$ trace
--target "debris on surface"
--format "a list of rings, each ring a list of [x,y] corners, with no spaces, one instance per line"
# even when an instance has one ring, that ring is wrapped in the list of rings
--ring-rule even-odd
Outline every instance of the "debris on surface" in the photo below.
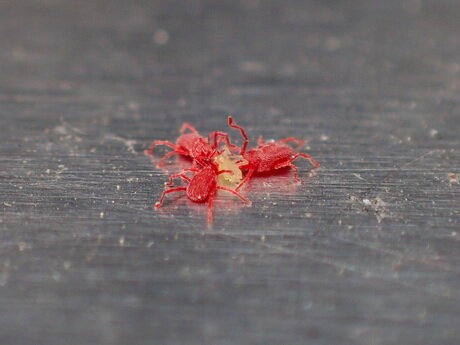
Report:
[[[436,129],[432,129],[429,131],[429,135],[433,138],[435,138],[439,136],[439,131]]]
[[[389,216],[389,211],[388,213],[387,205],[379,196],[371,200],[366,198],[362,200],[362,202],[366,211],[373,211],[377,219],[378,223],[381,223],[381,221]]]
[[[169,34],[166,30],[160,29],[156,31],[153,36],[153,41],[154,39],[155,44],[160,45],[164,45],[168,43],[169,39]]]
[[[349,195],[349,202],[353,204],[358,206],[362,211],[369,212],[373,212],[378,222],[381,223],[383,219],[388,218],[392,215],[388,209],[388,204],[384,200],[379,197],[371,198],[365,198],[361,199],[354,195]]]
[[[449,182],[451,185],[454,184],[458,184],[460,183],[458,175],[455,173],[448,173],[448,178]]]

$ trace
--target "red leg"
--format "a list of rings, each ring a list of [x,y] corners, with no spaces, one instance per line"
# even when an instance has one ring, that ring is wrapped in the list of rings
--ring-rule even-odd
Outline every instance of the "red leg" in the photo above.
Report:
[[[296,182],[301,183],[301,181],[299,177],[299,173],[298,168],[295,164],[292,163],[288,166],[290,167],[292,167],[290,168],[294,170],[294,177],[296,181]]]
[[[231,152],[239,146],[232,144],[228,134],[224,132],[218,131],[213,131],[209,136],[208,140],[209,142],[213,142],[213,147],[217,148],[221,140],[225,142]]]
[[[243,185],[249,181],[255,171],[254,169],[249,169],[245,177],[241,183],[237,186],[235,190],[238,191]]]
[[[249,139],[247,135],[245,130],[240,126],[234,123],[234,122],[231,116],[229,116],[228,119],[228,125],[231,127],[239,130],[244,140],[243,139],[243,144],[241,150],[240,149],[240,154],[243,155],[246,151],[247,146],[249,142]]]
[[[295,156],[294,160],[298,158],[299,157],[301,157],[308,160],[313,166],[315,168],[321,167],[320,166],[320,164],[314,160],[311,156],[305,153],[297,153]]]
[[[157,164],[157,168],[161,168],[165,163],[168,158],[176,154],[180,154],[179,153],[175,151],[170,151],[172,152],[169,152],[163,156],[159,163]]]
[[[161,168],[165,163],[167,159],[175,154],[177,154],[185,156],[189,156],[189,154],[187,151],[181,150],[174,150],[164,155],[160,161],[157,165],[158,168]]]
[[[212,225],[213,221],[213,217],[214,201],[215,193],[212,193],[208,198],[208,210],[207,219],[208,227],[210,227]]]
[[[188,182],[192,181],[191,180],[186,174],[185,176],[185,171],[181,171],[183,172],[177,174],[173,174],[169,176],[169,179],[167,183],[165,183],[165,185],[171,187],[173,184],[173,180],[179,178],[181,178]]]
[[[224,190],[231,193],[236,196],[244,203],[247,205],[251,205],[252,204],[251,201],[246,198],[236,191],[230,188],[223,186],[218,185],[217,188],[217,189]]]
[[[281,139],[280,138],[279,142],[286,143],[292,142],[294,143],[299,147],[303,146],[305,143],[305,141],[304,140],[293,137],[289,137]]]
[[[180,133],[183,134],[188,130],[193,133],[199,134],[198,133],[198,132],[194,126],[187,122],[184,122],[180,129]]]
[[[176,150],[176,145],[170,141],[156,140],[152,142],[150,147],[146,150],[144,150],[144,153],[147,155],[153,155],[154,150],[156,146],[158,146],[162,145],[167,146],[173,149],[174,150]]]
[[[163,201],[167,194],[168,194],[180,191],[186,191],[186,187],[176,187],[163,191],[163,192],[159,200],[155,203],[155,207],[158,208],[162,207]]]
[[[258,138],[258,145],[260,146],[264,144],[264,140],[262,135],[261,134]]]

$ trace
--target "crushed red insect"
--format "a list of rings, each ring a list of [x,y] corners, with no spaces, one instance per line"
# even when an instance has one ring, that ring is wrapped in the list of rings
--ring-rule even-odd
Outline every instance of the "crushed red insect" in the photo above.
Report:
[[[145,152],[146,155],[153,156],[156,147],[162,145],[169,147],[173,150],[164,155],[156,166],[160,168],[165,164],[170,157],[176,154],[190,158],[192,162],[192,166],[170,176],[165,189],[160,198],[155,204],[156,209],[162,207],[167,195],[176,192],[184,192],[188,199],[196,203],[208,203],[208,225],[212,224],[214,201],[218,190],[229,192],[240,199],[245,205],[251,205],[250,201],[244,196],[239,193],[239,189],[251,179],[261,174],[271,174],[282,168],[292,168],[296,182],[300,183],[298,167],[294,163],[295,159],[302,158],[307,159],[315,169],[320,166],[311,156],[296,150],[305,144],[302,139],[292,137],[266,142],[260,136],[256,147],[248,149],[249,139],[245,129],[234,122],[233,118],[229,115],[228,120],[229,127],[238,130],[242,138],[242,143],[241,147],[232,143],[228,133],[221,131],[213,131],[206,137],[202,136],[190,123],[184,123],[180,130],[180,134],[175,143],[165,140],[155,140]],[[180,185],[174,185],[174,181],[178,179],[182,180]],[[292,148],[291,143],[297,146]]]

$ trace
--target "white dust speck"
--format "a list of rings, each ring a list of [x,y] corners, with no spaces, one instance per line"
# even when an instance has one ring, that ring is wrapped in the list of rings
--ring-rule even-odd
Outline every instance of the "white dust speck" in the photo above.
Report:
[[[370,206],[371,205],[371,201],[368,199],[363,199],[362,201],[365,206]]]
[[[260,240],[263,242],[267,241],[266,240],[266,239],[265,235],[261,235],[263,236],[260,236]]]
[[[21,252],[25,250],[30,248],[30,247],[27,243],[23,242],[19,242],[17,246],[18,246],[18,250]]]
[[[102,219],[105,217],[105,213],[104,212],[100,212],[99,217],[100,215],[101,220]]]
[[[349,202],[354,203],[358,202],[359,198],[354,195],[349,195]]]
[[[124,246],[125,242],[125,238],[123,236],[119,238],[119,244],[120,246]]]
[[[147,248],[151,248],[154,244],[154,241],[149,241],[147,244]]]
[[[439,131],[436,129],[432,129],[429,131],[429,135],[434,138],[435,136],[436,138],[439,134]]]
[[[121,188],[121,186],[119,185],[116,186],[117,191],[119,191]]]
[[[166,30],[162,29],[158,29],[154,34],[153,37],[154,42],[158,45],[164,45],[168,43],[170,36],[169,38],[169,34]]]
[[[327,134],[323,134],[320,136],[320,140],[323,141],[328,141],[329,140],[329,136],[325,135]]]
[[[361,180],[365,180],[365,179],[361,177],[361,175],[357,173],[353,173],[353,177],[354,176],[359,179]]]

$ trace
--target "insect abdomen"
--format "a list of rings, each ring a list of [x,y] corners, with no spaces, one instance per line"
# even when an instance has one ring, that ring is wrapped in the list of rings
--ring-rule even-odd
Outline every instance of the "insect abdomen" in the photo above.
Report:
[[[257,172],[267,172],[276,169],[277,167],[284,166],[284,162],[287,166],[292,160],[292,156],[293,152],[291,148],[287,146],[283,145],[272,144],[268,144],[260,148],[260,154],[259,152],[260,161]]]
[[[213,169],[209,166],[208,166],[195,175],[192,179],[187,189],[187,195],[189,199],[195,202],[205,202],[209,197],[210,193],[216,189],[216,175]]]

